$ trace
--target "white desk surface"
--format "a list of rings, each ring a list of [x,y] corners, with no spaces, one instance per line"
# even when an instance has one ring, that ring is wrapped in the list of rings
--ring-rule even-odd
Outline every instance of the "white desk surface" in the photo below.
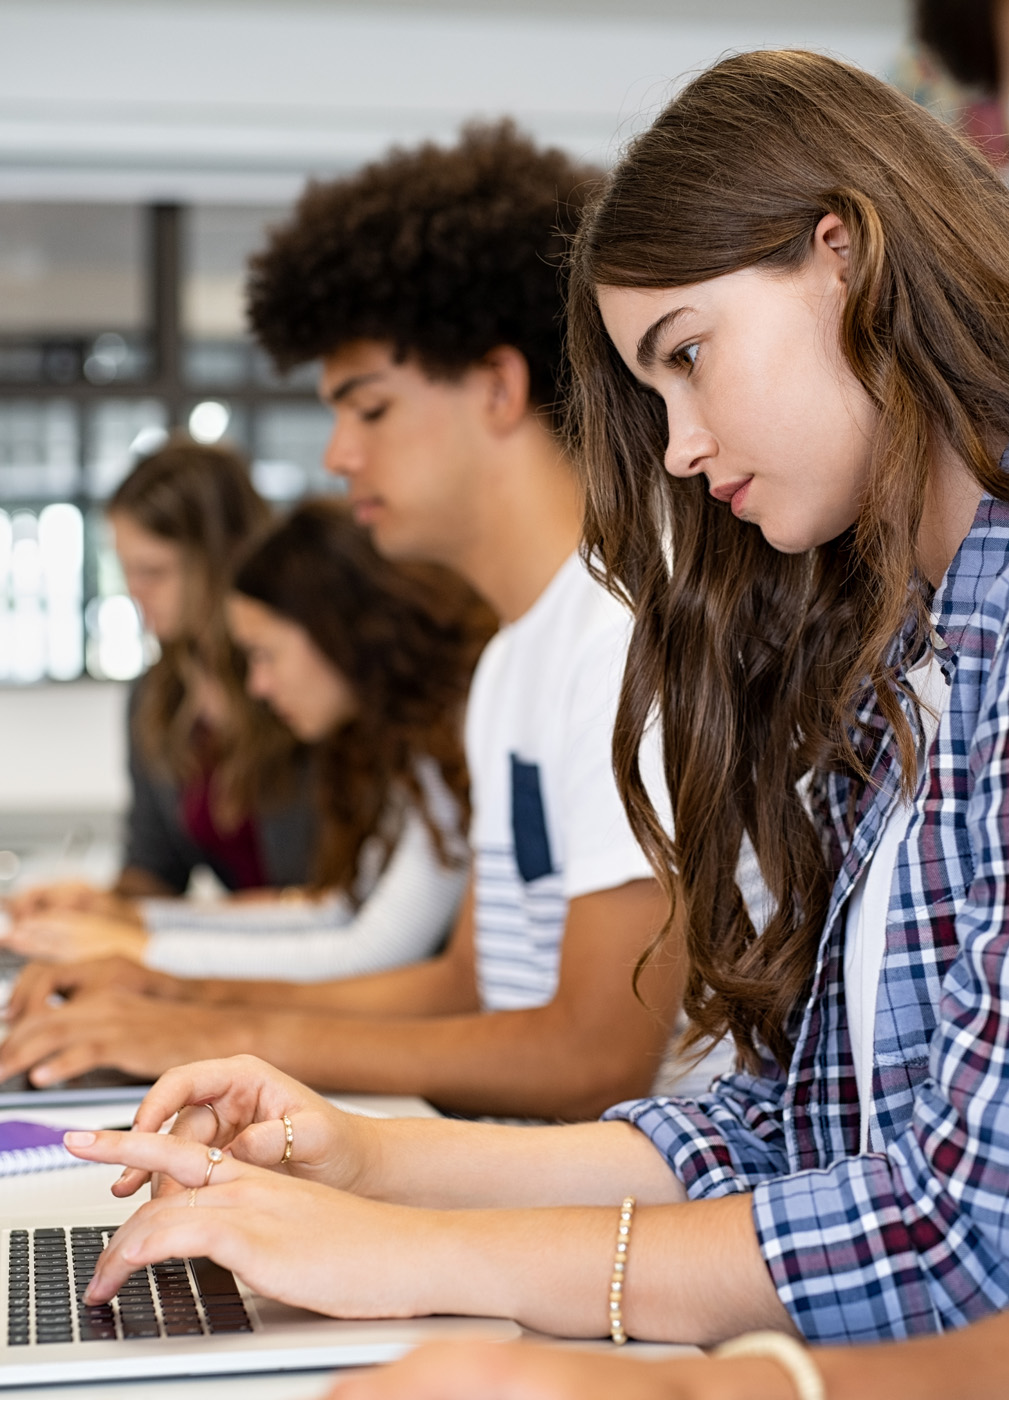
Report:
[[[302,1399],[323,1397],[334,1370],[242,1374],[211,1378],[151,1379],[33,1387],[17,1395],[30,1398],[99,1399],[183,1399],[187,1402],[203,1399]],[[120,1220],[130,1209],[108,1191],[121,1170],[105,1165],[85,1165],[0,1178],[0,1221],[4,1224],[18,1217],[52,1211],[55,1226],[65,1213],[93,1212],[95,1222]],[[129,1124],[140,1100],[75,1106],[54,1104],[2,1110],[0,1120],[30,1120],[62,1127],[110,1128]],[[420,1098],[351,1095],[334,1097],[335,1103],[386,1116],[437,1117],[438,1112]],[[631,1343],[624,1350],[640,1357],[665,1356],[679,1352],[697,1353],[695,1348]]]

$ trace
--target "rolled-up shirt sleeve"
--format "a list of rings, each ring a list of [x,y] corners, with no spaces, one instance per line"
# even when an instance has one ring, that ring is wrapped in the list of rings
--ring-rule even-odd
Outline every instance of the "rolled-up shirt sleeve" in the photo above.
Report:
[[[610,1108],[602,1118],[626,1120],[647,1135],[685,1187],[689,1198],[715,1197],[752,1190],[767,1177],[788,1171],[788,1159],[782,1127],[781,1100],[784,1084],[772,1078],[736,1073],[719,1078],[709,1093],[693,1100],[661,1096],[625,1102]]]

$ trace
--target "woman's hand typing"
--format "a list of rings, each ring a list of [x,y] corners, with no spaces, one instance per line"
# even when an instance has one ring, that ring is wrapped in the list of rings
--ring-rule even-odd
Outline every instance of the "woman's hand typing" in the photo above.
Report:
[[[162,1195],[145,1204],[118,1230],[103,1253],[84,1297],[89,1304],[108,1301],[138,1266],[180,1256],[207,1256],[236,1273],[255,1291],[287,1303],[344,1318],[406,1317],[445,1310],[444,1280],[425,1266],[436,1250],[438,1213],[370,1202],[313,1182],[285,1179],[227,1153],[214,1166],[209,1183],[207,1147],[172,1135],[106,1131],[69,1133],[64,1141],[75,1156],[95,1162],[125,1164],[145,1177],[158,1172],[186,1191]]]
[[[136,922],[85,911],[55,908],[43,910],[21,919],[17,919],[3,939],[4,945],[30,958],[56,962],[69,962],[102,958],[117,955],[136,962],[142,960],[148,937],[146,930]]]
[[[4,899],[4,905],[14,922],[25,920],[54,910],[86,912],[138,924],[142,923],[135,901],[126,896],[99,888],[85,881],[65,881],[29,887],[11,894]]]

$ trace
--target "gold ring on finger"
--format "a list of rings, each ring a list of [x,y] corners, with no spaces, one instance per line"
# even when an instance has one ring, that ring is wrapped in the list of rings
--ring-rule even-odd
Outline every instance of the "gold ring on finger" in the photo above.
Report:
[[[216,1130],[217,1136],[220,1136],[222,1127],[220,1117],[213,1103],[209,1102],[202,1102],[201,1108],[206,1108],[213,1114],[216,1124]]]
[[[197,1188],[190,1188],[187,1197],[187,1205],[192,1208],[196,1206]]]
[[[208,1162],[203,1186],[207,1186],[210,1181],[211,1175],[216,1165],[222,1160],[223,1156],[221,1149],[214,1147],[207,1148],[207,1156]]]
[[[206,1108],[214,1117],[216,1126],[215,1137],[220,1137],[222,1132],[222,1126],[220,1117],[213,1103],[209,1102],[193,1102],[182,1107],[178,1112],[176,1118],[177,1122],[181,1121],[194,1109]]]
[[[293,1128],[291,1120],[287,1114],[283,1114],[281,1118],[284,1130],[285,1138],[285,1146],[279,1165],[286,1165],[291,1159],[293,1148]]]

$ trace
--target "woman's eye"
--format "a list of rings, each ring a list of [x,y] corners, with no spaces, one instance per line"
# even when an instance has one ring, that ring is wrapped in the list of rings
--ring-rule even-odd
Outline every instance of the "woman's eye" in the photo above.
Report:
[[[360,410],[360,418],[365,422],[374,422],[382,418],[386,411],[388,406],[384,404],[366,409]]]
[[[690,374],[696,364],[699,348],[699,343],[689,343],[672,351],[666,358],[667,363],[671,368],[683,370]]]

